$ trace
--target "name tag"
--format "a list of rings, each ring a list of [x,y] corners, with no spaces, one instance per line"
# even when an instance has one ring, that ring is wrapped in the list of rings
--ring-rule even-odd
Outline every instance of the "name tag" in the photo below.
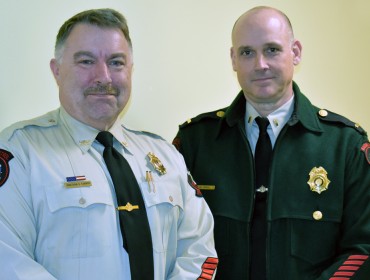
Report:
[[[92,186],[92,182],[90,181],[85,180],[83,181],[77,181],[69,182],[65,182],[64,185],[66,188],[75,188],[88,187]]]

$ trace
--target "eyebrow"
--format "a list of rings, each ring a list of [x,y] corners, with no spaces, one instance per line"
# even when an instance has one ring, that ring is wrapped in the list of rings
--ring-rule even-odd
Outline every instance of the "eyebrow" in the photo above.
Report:
[[[95,57],[91,52],[85,51],[80,51],[76,52],[73,56],[74,60],[76,60],[80,58],[82,56]]]
[[[73,56],[74,60],[78,60],[80,57],[85,56],[93,58],[97,57],[91,52],[87,51],[77,51]],[[109,56],[109,59],[121,58],[126,59],[127,57],[127,55],[123,53],[114,53]]]

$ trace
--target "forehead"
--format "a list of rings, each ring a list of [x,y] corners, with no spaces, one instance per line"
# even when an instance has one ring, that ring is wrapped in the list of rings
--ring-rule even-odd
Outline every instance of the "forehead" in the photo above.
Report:
[[[288,24],[284,18],[279,14],[275,12],[269,11],[260,11],[250,14],[246,14],[239,19],[234,28],[232,36],[233,44],[234,46],[241,45],[249,45],[247,46],[261,45],[273,43],[280,44],[284,44],[290,42],[291,34]]]
[[[64,53],[73,53],[81,51],[88,51],[92,53],[103,53],[107,54],[112,53],[119,53],[121,52],[126,54],[130,53],[130,48],[128,43],[121,30],[117,28],[103,28],[88,24],[77,24],[72,30],[65,43]]]

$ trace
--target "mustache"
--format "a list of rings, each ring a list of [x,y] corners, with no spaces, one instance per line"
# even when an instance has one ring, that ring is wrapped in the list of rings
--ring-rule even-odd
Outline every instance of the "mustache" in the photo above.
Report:
[[[110,84],[98,84],[98,85],[90,87],[84,90],[83,94],[85,95],[83,96],[92,95],[105,94],[109,95],[113,95],[117,96],[120,92],[118,88],[113,86]]]

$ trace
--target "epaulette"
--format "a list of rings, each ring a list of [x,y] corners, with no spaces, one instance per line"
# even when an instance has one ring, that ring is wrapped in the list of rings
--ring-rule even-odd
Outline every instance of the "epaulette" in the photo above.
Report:
[[[367,134],[365,130],[357,123],[353,122],[345,117],[325,109],[320,109],[318,112],[319,119],[325,121],[329,122],[340,123],[345,126],[354,128],[355,129],[360,133],[364,135],[366,135]]]
[[[157,134],[151,132],[139,130],[135,130],[127,127],[128,126],[123,126],[125,129],[133,133],[137,134],[146,135],[150,137],[158,139],[165,140],[163,137]]]
[[[9,141],[17,130],[21,130],[25,128],[33,126],[36,127],[49,127],[57,125],[58,123],[57,119],[52,117],[46,118],[43,116],[39,117],[37,117],[33,119],[21,121],[17,122],[6,128],[1,132],[2,136],[3,137]]]
[[[200,114],[193,118],[189,119],[182,124],[181,123],[180,128],[183,128],[191,124],[197,123],[205,119],[219,119],[225,116],[225,113],[227,108],[224,108],[222,109],[210,112],[208,112]]]

